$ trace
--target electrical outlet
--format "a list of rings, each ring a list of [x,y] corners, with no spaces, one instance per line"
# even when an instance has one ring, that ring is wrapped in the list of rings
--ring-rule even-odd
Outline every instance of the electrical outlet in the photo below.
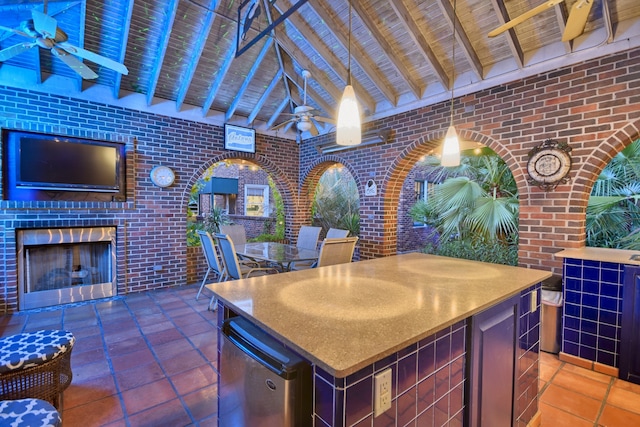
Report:
[[[537,307],[537,291],[535,291],[531,293],[531,297],[530,299],[531,303],[531,307],[530,310],[532,313],[536,311]]]
[[[390,368],[374,376],[374,417],[379,416],[387,410],[391,408],[391,396],[392,392],[391,388],[392,374],[391,368]]]

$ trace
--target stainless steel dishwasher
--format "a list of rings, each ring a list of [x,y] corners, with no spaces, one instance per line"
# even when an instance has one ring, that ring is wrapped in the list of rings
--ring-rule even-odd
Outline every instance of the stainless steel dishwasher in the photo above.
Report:
[[[312,425],[312,378],[311,367],[309,363],[242,317],[233,317],[224,322],[222,330],[223,339],[219,365],[220,375],[218,410],[220,427],[294,427]]]

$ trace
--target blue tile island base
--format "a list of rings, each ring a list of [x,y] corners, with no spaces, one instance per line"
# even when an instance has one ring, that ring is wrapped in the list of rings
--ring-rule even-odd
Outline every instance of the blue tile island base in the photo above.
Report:
[[[513,396],[499,408],[512,420],[511,424],[520,427],[534,426],[538,423],[538,376],[540,317],[540,282],[551,275],[545,272],[416,254],[408,254],[345,265],[209,285],[219,298],[218,327],[228,318],[241,315],[308,361],[312,367],[313,377],[312,418],[307,425],[320,427],[446,426],[479,425],[478,403],[470,401],[478,385],[472,377],[472,356],[479,350],[472,347],[472,331],[477,329],[476,315],[490,312],[491,308],[507,301],[513,320],[508,328],[512,349],[507,358],[512,360]],[[364,285],[393,276],[412,290],[408,295],[421,301],[417,310],[410,306],[407,313],[397,313],[385,319],[384,311],[371,318],[357,311],[358,304],[344,288],[355,287],[361,293],[366,294]],[[328,310],[321,321],[323,328],[333,323],[334,329],[318,330],[313,310],[291,310],[286,289],[292,283],[311,283],[315,281],[334,284],[324,289],[342,293],[340,299],[354,305],[351,319]],[[392,372],[391,408],[374,418],[374,375],[390,368]],[[304,289],[309,302],[322,306],[322,296],[314,295],[316,285]],[[413,274],[412,284],[405,284],[406,269],[413,269],[418,263],[424,267],[423,274]],[[457,279],[438,277],[438,265],[444,270],[455,265]],[[335,333],[337,353],[324,350],[328,337]],[[388,349],[382,351],[368,342],[377,339]],[[360,348],[364,349],[354,363],[349,357]],[[472,278],[473,274],[464,271],[475,271],[485,279]],[[373,304],[378,304],[371,295],[363,295]],[[354,334],[349,340],[340,333]],[[367,278],[366,283],[358,283],[358,278]],[[334,331],[341,324],[346,331]],[[503,278],[509,285],[501,286]],[[365,352],[370,348],[373,356]]]

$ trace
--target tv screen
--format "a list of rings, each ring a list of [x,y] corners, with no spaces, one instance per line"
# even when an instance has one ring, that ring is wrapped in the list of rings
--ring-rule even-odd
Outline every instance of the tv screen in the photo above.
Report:
[[[14,200],[51,200],[55,199],[60,200],[64,192],[104,193],[111,194],[117,200],[121,200],[125,195],[125,144],[27,132],[3,129],[3,165],[7,173],[4,177],[5,199]],[[62,192],[59,197],[54,197],[55,192]],[[94,198],[85,198],[82,200],[94,200]]]
[[[17,178],[16,183],[18,187],[49,189],[80,190],[87,190],[111,192],[117,192],[119,188],[118,173],[119,153],[116,146],[103,144],[96,142],[81,142],[44,138],[22,137],[19,143]]]

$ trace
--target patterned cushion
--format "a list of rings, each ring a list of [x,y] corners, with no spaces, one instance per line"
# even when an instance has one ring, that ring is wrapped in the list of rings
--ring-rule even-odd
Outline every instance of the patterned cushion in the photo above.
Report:
[[[0,339],[0,374],[20,370],[39,365],[43,363],[51,360],[66,352],[71,350],[75,342],[75,338],[71,332],[60,330],[43,330],[35,332],[18,334]]]
[[[52,405],[45,401],[37,399],[21,399],[17,400],[10,400],[0,401],[0,425],[4,426],[21,427],[60,427],[62,424],[60,415]]]

